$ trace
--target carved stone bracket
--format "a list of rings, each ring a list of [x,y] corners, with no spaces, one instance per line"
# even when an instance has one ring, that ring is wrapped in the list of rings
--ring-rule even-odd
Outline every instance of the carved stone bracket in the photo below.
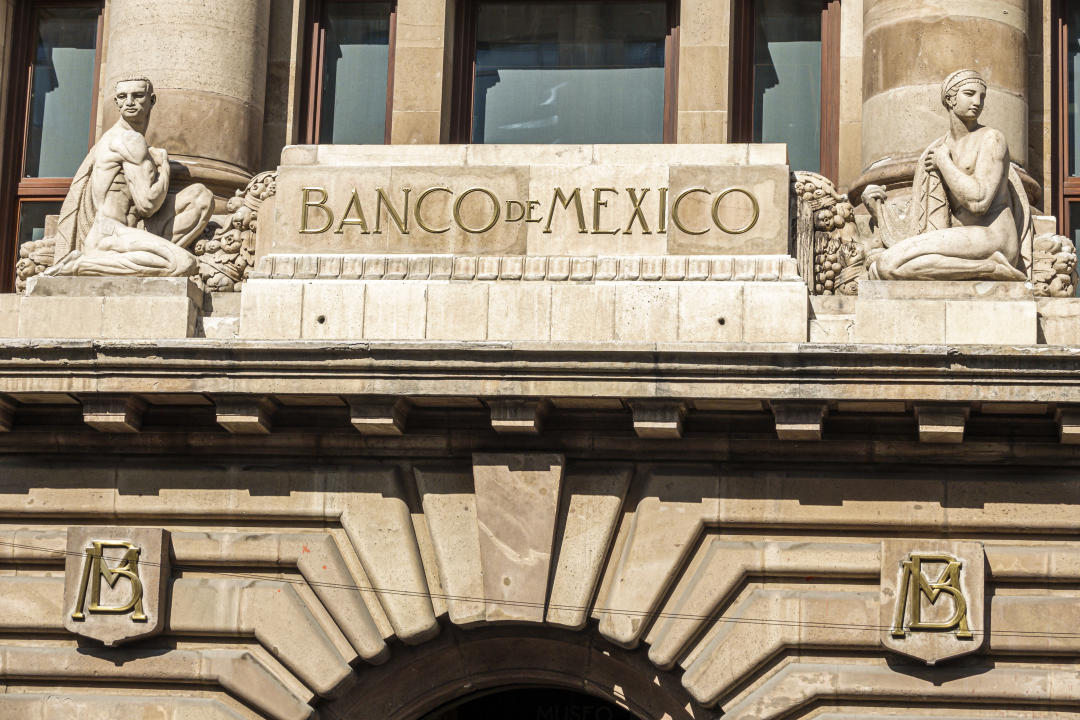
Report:
[[[820,401],[779,401],[770,403],[775,418],[777,437],[782,440],[803,441],[809,440],[814,441],[822,439],[824,419],[828,413],[828,404]]]
[[[406,419],[411,406],[404,398],[382,397],[350,396],[346,398],[350,409],[350,422],[355,429],[363,435],[391,436],[404,434]]]
[[[677,439],[682,437],[683,423],[688,410],[685,402],[652,401],[636,401],[631,404],[634,428],[637,435],[643,438],[666,439]]]
[[[10,432],[14,424],[14,404],[0,396],[0,432]]]
[[[489,399],[485,401],[489,408],[492,427],[497,433],[539,434],[549,409],[548,403],[543,400],[523,400]]]
[[[234,434],[269,434],[272,429],[273,416],[279,408],[279,404],[276,400],[266,397],[251,397],[239,395],[220,395],[212,397],[215,404],[217,423],[225,429]]]
[[[102,395],[92,395],[81,398],[84,422],[98,431],[109,433],[135,433],[141,430],[143,416],[147,407],[146,402],[136,395],[106,394]]]

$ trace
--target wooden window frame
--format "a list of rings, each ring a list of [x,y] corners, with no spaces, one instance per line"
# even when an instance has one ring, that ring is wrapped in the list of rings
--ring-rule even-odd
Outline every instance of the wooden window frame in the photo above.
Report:
[[[450,125],[450,142],[466,144],[472,143],[472,118],[475,99],[475,73],[477,6],[486,0],[458,0],[456,6],[454,48],[454,70]],[[662,144],[675,143],[677,132],[677,95],[679,40],[679,0],[665,0],[667,7],[668,32],[665,38],[664,56],[665,68]],[[546,0],[567,4],[585,1],[620,4],[634,0]]]
[[[5,170],[0,178],[0,228],[4,229],[9,239],[0,242],[0,292],[13,292],[18,249],[19,219],[23,203],[48,201],[62,202],[66,196],[73,178],[23,177],[26,160],[26,146],[30,123],[30,101],[33,85],[34,54],[38,43],[37,13],[39,9],[71,7],[99,7],[90,116],[88,120],[87,152],[95,141],[98,104],[100,89],[101,55],[103,36],[104,0],[29,0],[16,4],[13,20],[7,111],[7,130],[3,148]]]
[[[305,40],[306,53],[302,92],[304,106],[301,115],[301,139],[303,143],[315,145],[321,143],[319,121],[322,108],[322,76],[324,67],[325,33],[323,26],[324,10],[328,5],[342,3],[365,3],[384,2],[388,0],[308,0],[306,9]],[[384,144],[391,144],[397,17],[397,0],[390,0],[391,7],[389,21],[388,44],[387,92],[385,101]]]
[[[819,173],[834,182],[838,182],[839,166],[839,120],[840,70],[841,0],[821,0],[821,123],[819,160],[820,166]],[[733,53],[731,114],[731,138],[733,142],[753,142],[754,100],[753,96],[754,48],[756,17],[754,0],[736,0],[733,7],[732,36]]]
[[[1066,3],[1061,0],[1052,2],[1053,34],[1051,114],[1052,122],[1052,188],[1051,210],[1058,220],[1058,232],[1068,236],[1071,225],[1070,203],[1080,202],[1080,175],[1071,177],[1069,169],[1069,134],[1068,95],[1069,87],[1067,46],[1069,29],[1066,19]]]

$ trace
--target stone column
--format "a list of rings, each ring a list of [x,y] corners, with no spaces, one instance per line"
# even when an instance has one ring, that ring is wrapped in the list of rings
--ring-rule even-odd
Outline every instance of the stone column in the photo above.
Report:
[[[947,131],[947,117],[940,101],[940,83],[953,70],[970,67],[980,72],[989,84],[982,122],[1003,131],[1008,141],[1012,160],[1023,167],[1028,156],[1027,27],[1027,0],[864,0],[863,47],[862,175],[852,186],[855,194],[870,182],[894,187],[910,183],[918,157],[928,144]],[[1030,195],[1036,186],[1024,177]]]
[[[269,27],[269,0],[212,0],[198,3],[175,0],[112,0],[109,5],[103,93],[105,129],[118,118],[111,96],[116,80],[132,75],[145,75],[153,81],[158,98],[147,135],[150,144],[168,149],[170,156],[190,170],[191,180],[204,183],[220,196],[231,196],[234,188],[243,187],[254,172],[260,170]]]
[[[437,144],[448,139],[452,77],[454,0],[399,0],[397,6],[396,32],[394,45],[393,98],[391,144]]]
[[[729,125],[728,105],[730,94],[730,40],[732,12],[731,0],[680,0],[679,7],[681,22],[679,41],[676,138],[678,143],[728,143]]]

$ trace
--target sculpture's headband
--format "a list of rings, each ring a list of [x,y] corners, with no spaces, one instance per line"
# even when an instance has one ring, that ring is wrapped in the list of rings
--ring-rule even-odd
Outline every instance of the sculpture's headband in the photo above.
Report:
[[[951,73],[943,82],[941,88],[941,100],[942,104],[948,107],[947,100],[953,90],[965,83],[971,81],[979,83],[985,90],[987,86],[985,81],[977,71],[970,69],[963,69]]]
[[[137,76],[134,75],[122,77],[116,81],[116,86],[124,82],[143,82],[146,86],[148,94],[154,95],[154,87],[152,81],[148,78],[144,76]]]

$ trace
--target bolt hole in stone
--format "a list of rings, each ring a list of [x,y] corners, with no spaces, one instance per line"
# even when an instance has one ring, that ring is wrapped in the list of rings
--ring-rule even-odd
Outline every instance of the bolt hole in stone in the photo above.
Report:
[[[321,324],[325,324],[326,320],[326,316],[324,315],[320,315],[316,317],[316,322],[321,325]]]
[[[511,584],[511,580],[509,577],[505,577],[504,576],[503,581],[504,586],[508,586]]]
[[[455,701],[425,716],[420,720],[634,720],[634,716],[626,710],[600,698],[577,692],[552,688],[529,687],[508,689],[504,687],[485,692],[473,694]]]
[[[717,323],[721,326],[725,325],[726,321],[724,317],[719,317]]]

